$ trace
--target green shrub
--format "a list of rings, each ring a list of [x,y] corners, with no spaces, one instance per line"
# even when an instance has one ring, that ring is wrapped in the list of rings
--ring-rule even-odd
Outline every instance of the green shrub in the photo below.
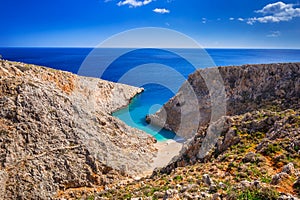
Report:
[[[279,146],[276,144],[269,144],[265,150],[264,151],[265,155],[271,155],[275,153],[280,151],[281,150]]]
[[[261,178],[261,182],[266,183],[270,183],[272,179],[270,176],[264,176]]]
[[[173,180],[178,181],[184,180],[183,179],[183,177],[179,175],[178,175],[174,177]]]
[[[88,196],[87,200],[94,200],[96,198],[92,195],[90,196]]]
[[[252,188],[248,188],[243,190],[237,191],[230,191],[234,193],[229,194],[228,193],[229,197],[228,199],[247,200],[275,200],[279,197],[279,193],[275,190],[270,188],[263,188],[257,189]]]

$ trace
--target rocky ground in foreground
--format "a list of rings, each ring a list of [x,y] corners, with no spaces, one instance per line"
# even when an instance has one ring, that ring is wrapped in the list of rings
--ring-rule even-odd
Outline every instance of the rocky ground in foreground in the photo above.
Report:
[[[292,109],[279,112],[275,110],[263,110],[251,112],[241,115],[225,117],[226,125],[223,130],[218,142],[203,161],[195,159],[202,141],[205,136],[207,127],[202,127],[202,129],[179,159],[165,168],[157,171],[152,176],[99,193],[91,195],[89,199],[192,199],[291,199],[296,199],[300,194],[300,116],[300,109],[290,110]]]

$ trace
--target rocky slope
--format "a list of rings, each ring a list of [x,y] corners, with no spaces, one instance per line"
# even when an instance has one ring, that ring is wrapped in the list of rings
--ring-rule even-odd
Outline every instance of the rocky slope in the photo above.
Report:
[[[293,110],[290,109],[280,112],[265,110],[254,111],[239,115],[223,117],[226,124],[216,145],[210,152],[205,159],[197,160],[196,156],[206,134],[207,126],[203,126],[199,131],[199,133],[185,150],[182,151],[182,155],[174,162],[167,167],[156,172],[150,177],[121,186],[117,186],[112,189],[95,194],[94,197],[101,199],[125,199],[130,198],[135,199],[188,199],[209,199],[218,200],[223,199],[238,200],[271,200],[275,199],[288,200],[296,200],[300,195],[300,156],[299,152],[300,146],[300,109]]]
[[[174,131],[179,135],[189,138],[194,135],[193,133],[197,132],[198,127],[217,120],[222,116],[229,115],[237,115],[263,108],[270,108],[275,107],[279,110],[284,110],[299,103],[300,93],[300,63],[288,63],[284,64],[248,65],[240,66],[222,67],[199,70],[189,76],[188,80],[183,85],[177,94],[165,104],[161,110],[147,119],[147,121]]]
[[[119,120],[111,116],[111,112],[128,104],[131,98],[142,91],[142,89],[97,79],[77,76],[73,74],[37,66],[0,60],[0,172],[0,199],[50,199],[76,196],[102,190],[114,183],[120,183],[132,176],[139,174],[148,168],[156,152],[153,145],[155,142],[153,138],[138,130],[129,127]]]
[[[180,154],[168,166],[158,170],[150,177],[122,186],[117,186],[110,190],[95,194],[95,197],[106,199],[134,198],[139,199],[254,199],[258,200],[273,199],[298,199],[300,193],[300,63],[289,63],[285,64],[249,65],[238,67],[226,67],[202,70],[196,71],[181,88],[177,95],[164,105],[164,108],[154,115],[148,117],[148,121],[175,131],[182,136],[188,138]],[[213,103],[211,97],[218,102],[222,101],[226,102],[226,116],[219,115],[219,119],[212,117]],[[197,129],[191,138],[189,132],[195,124]],[[222,83],[226,98],[222,95],[222,89],[214,88]],[[223,80],[218,80],[216,69]],[[215,77],[209,82],[206,77]],[[190,100],[196,96],[198,101]],[[196,116],[200,113],[199,118],[190,118]],[[184,120],[185,116],[189,120]]]

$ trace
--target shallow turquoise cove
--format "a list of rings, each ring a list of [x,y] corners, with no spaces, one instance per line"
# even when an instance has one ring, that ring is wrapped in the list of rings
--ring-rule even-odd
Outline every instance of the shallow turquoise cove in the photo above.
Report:
[[[153,101],[154,99],[148,97],[152,95],[149,91],[145,90],[146,91],[142,93],[133,98],[129,106],[125,108],[115,112],[112,115],[120,119],[130,126],[141,130],[153,136],[158,140],[156,141],[165,141],[169,139],[173,139],[176,135],[174,132],[152,126],[146,123],[145,118],[147,114],[152,114],[159,110],[159,108],[162,106],[158,104],[151,104],[151,100]]]

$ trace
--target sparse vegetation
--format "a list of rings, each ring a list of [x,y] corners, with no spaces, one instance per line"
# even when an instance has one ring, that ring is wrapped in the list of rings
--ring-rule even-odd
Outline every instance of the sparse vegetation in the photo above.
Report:
[[[251,189],[247,189],[236,192],[230,195],[229,199],[246,200],[275,200],[279,197],[279,193],[274,189],[268,188],[255,189],[249,188]]]
[[[276,144],[269,144],[265,150],[264,153],[265,155],[270,156],[280,151],[281,150],[279,146]]]
[[[209,192],[209,186],[203,183],[202,179],[202,175],[209,172],[213,181],[217,186],[217,192],[226,199],[270,200],[279,198],[279,194],[278,190],[297,194],[298,188],[293,188],[292,185],[298,178],[294,175],[290,175],[287,181],[275,188],[271,185],[272,177],[282,169],[283,165],[293,161],[295,167],[299,168],[300,162],[298,155],[285,150],[290,143],[290,138],[281,138],[273,140],[264,140],[267,130],[265,121],[274,119],[279,120],[285,120],[295,115],[295,111],[285,112],[285,114],[266,111],[262,111],[263,114],[257,112],[251,115],[251,122],[259,118],[253,126],[249,126],[249,121],[245,121],[243,117],[236,117],[231,129],[235,131],[240,138],[240,142],[232,146],[212,159],[205,163],[198,163],[188,166],[175,168],[170,174],[159,173],[151,178],[146,178],[147,186],[142,186],[140,181],[138,181],[126,186],[127,190],[120,188],[119,193],[129,193],[134,197],[152,197],[152,199],[160,199],[156,194],[164,194],[166,190],[175,189],[179,193],[183,192],[198,195],[202,192],[207,192],[208,196],[213,194]],[[257,188],[251,187],[244,187],[244,189],[236,189],[236,186],[243,181],[248,181],[249,183],[254,180],[258,180],[261,186]],[[254,152],[253,158],[246,162],[244,159],[249,152]],[[294,127],[294,123],[291,123],[290,130]],[[297,150],[298,146],[293,146],[293,149]],[[219,186],[219,183],[223,183],[223,186]],[[261,150],[257,147],[261,145]],[[252,127],[250,129],[245,127]]]

